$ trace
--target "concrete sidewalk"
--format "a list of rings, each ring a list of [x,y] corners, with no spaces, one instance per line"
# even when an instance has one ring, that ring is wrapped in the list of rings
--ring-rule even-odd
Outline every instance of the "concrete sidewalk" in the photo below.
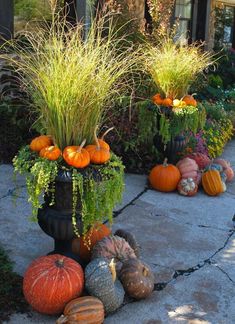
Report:
[[[155,289],[150,298],[137,302],[128,302],[115,313],[106,318],[105,324],[151,324],[184,323],[194,324],[198,323],[227,324],[235,324],[235,236],[232,218],[235,213],[235,181],[228,186],[227,192],[218,197],[209,197],[202,191],[192,198],[184,197],[174,193],[166,194],[150,190],[146,186],[146,177],[127,174],[126,179],[126,190],[122,205],[117,207],[114,229],[124,228],[134,233],[141,246],[142,259],[151,266],[155,274]],[[52,249],[53,244],[52,240],[42,232],[37,224],[29,222],[27,218],[30,213],[30,207],[27,201],[24,179],[17,177],[17,186],[12,180],[12,167],[8,165],[0,165],[0,242],[15,262],[15,270],[22,275],[30,262],[37,257],[45,254]],[[25,315],[13,315],[9,323],[21,324],[34,323],[55,323],[55,318],[45,316],[32,312],[30,319]],[[223,157],[229,160],[235,169],[235,139],[226,146]],[[12,197],[18,198],[14,204]]]

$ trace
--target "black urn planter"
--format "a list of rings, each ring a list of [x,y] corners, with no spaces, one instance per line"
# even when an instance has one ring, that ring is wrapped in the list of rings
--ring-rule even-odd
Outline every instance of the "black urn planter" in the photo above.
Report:
[[[180,154],[185,148],[188,142],[186,136],[182,135],[178,135],[174,137],[172,137],[170,141],[165,144],[163,143],[161,135],[155,135],[153,142],[158,151],[166,158],[168,159],[168,162],[173,163],[177,163],[180,158]]]
[[[55,181],[55,202],[53,206],[49,206],[50,197],[45,196],[45,203],[42,208],[38,210],[38,223],[41,228],[47,235],[51,236],[54,240],[54,250],[48,254],[61,254],[70,257],[77,261],[84,266],[84,264],[77,254],[73,253],[72,248],[72,242],[75,237],[72,221],[72,211],[73,207],[72,196],[72,177],[71,172],[67,171],[59,171],[58,175]],[[77,227],[80,233],[82,233],[82,224],[80,212],[81,208],[79,198],[78,203],[76,208],[77,212],[76,215]]]

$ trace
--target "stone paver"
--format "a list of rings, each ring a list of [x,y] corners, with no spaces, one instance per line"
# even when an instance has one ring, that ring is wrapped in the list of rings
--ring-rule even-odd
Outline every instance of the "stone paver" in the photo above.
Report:
[[[235,287],[220,270],[212,266],[205,266],[205,267],[193,273],[188,277],[182,276],[176,280],[167,285],[165,289],[159,292],[155,291],[148,299],[126,305],[117,312],[107,318],[105,324],[127,324],[131,323],[136,324],[176,324],[180,323],[197,324],[201,323],[214,324],[231,324],[235,323],[235,310],[234,306],[235,300]]]
[[[114,229],[123,228],[131,231],[136,237],[141,246],[141,258],[150,265],[155,275],[155,291],[147,300],[127,303],[115,313],[106,318],[105,324],[153,324],[184,323],[235,324],[235,236],[232,217],[235,213],[235,181],[228,185],[228,191],[219,197],[209,197],[202,191],[192,198],[183,197],[175,193],[166,194],[146,189],[146,176],[132,175],[125,175],[126,189],[122,204],[116,207]],[[12,166],[2,165],[0,169],[0,242],[7,250],[11,259],[15,261],[15,270],[22,275],[29,263],[39,255],[43,255],[52,249],[53,241],[43,233],[37,224],[27,221],[31,210],[28,203],[23,177],[18,177],[15,185],[12,179]],[[54,323],[56,318],[42,315],[32,311],[31,317],[24,315],[12,315],[10,323],[17,324],[26,324],[35,323],[46,324]],[[226,148],[224,155],[235,168],[235,139]],[[13,196],[19,197],[14,204]],[[21,191],[15,190],[21,187]]]

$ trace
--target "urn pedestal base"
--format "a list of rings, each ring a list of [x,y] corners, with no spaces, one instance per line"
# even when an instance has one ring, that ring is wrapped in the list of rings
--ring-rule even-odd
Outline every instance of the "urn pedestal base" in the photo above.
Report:
[[[80,263],[80,265],[84,267],[85,265],[84,261],[80,258],[78,254],[75,254],[72,250],[72,240],[76,237],[74,233],[72,222],[72,213],[61,210],[61,211],[45,205],[42,209],[39,209],[38,214],[38,223],[41,228],[47,235],[51,236],[54,240],[54,250],[47,254],[60,254],[71,258]],[[77,214],[76,219],[77,223],[77,227],[80,233],[82,233],[82,225],[81,218],[79,214]]]

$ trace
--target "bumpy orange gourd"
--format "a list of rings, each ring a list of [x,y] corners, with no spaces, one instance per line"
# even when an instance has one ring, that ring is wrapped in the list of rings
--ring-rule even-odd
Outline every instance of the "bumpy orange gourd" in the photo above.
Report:
[[[33,139],[30,144],[30,149],[33,151],[39,152],[45,147],[53,145],[51,137],[46,135],[42,135]]]
[[[162,105],[163,99],[159,93],[158,93],[152,97],[152,100],[154,104],[158,105]]]
[[[167,165],[167,159],[165,159],[162,165],[158,165],[154,167],[151,171],[149,175],[149,179],[151,186],[155,189],[163,192],[167,192],[174,191],[177,187],[179,180],[180,182],[181,175],[179,169],[175,166],[171,164]]]
[[[82,147],[85,145],[86,140],[84,140],[80,146],[68,146],[64,149],[63,153],[63,157],[67,164],[76,168],[84,168],[90,164],[90,156],[87,150]]]
[[[209,170],[205,172],[204,172],[202,176],[202,185],[204,190],[207,194],[211,196],[215,196],[220,194],[225,191],[223,185],[219,171],[215,170]]]
[[[71,300],[81,295],[84,287],[84,274],[80,265],[74,260],[58,254],[40,257],[33,261],[28,268],[24,276],[23,285],[23,289],[24,295],[27,301],[33,308],[39,312],[47,314],[57,314],[62,312],[66,304]]]
[[[173,100],[170,98],[165,98],[164,100],[163,98],[162,105],[162,106],[171,107],[173,104]]]
[[[89,145],[84,148],[89,152],[90,158],[91,163],[96,164],[103,164],[109,161],[111,155],[109,150],[105,148],[101,147],[96,134],[98,126],[97,128],[96,126],[94,133],[95,143],[97,144],[93,145]]]
[[[187,104],[185,105],[191,106],[197,107],[195,106],[197,106],[197,102],[192,95],[187,95],[183,97],[183,101]]]
[[[85,296],[83,297],[77,298],[69,302],[66,306],[64,310],[64,315],[61,316],[56,322],[56,324],[68,323],[98,324],[102,324],[104,321],[104,316],[105,316],[103,303],[97,298],[95,297],[89,296]]]
[[[40,154],[39,152],[40,157],[53,161],[57,160],[61,155],[61,150],[56,146],[50,146],[43,148],[40,152]]]
[[[104,140],[105,136],[112,130],[115,128],[113,127],[112,127],[107,130],[105,132],[102,136],[102,137],[98,139],[98,140],[100,147],[105,149],[110,150],[110,148],[109,144],[105,141]]]
[[[72,247],[73,252],[74,252],[80,255],[80,256],[83,260],[88,261],[90,260],[91,256],[92,249],[96,243],[105,237],[110,235],[112,233],[111,232],[110,228],[103,224],[96,224],[93,228],[89,230],[85,236],[81,236],[80,238],[76,238],[73,240]]]

